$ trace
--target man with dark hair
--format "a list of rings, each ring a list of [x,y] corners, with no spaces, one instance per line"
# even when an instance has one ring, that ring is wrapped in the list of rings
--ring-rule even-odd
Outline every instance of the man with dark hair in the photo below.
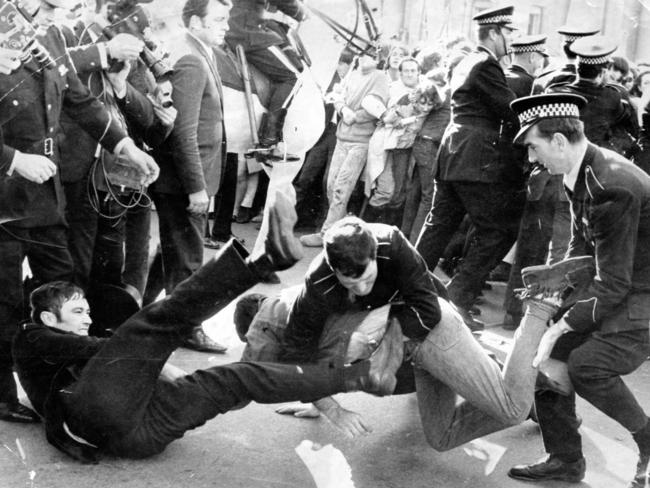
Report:
[[[63,111],[74,118],[105,149],[122,157],[141,173],[141,182],[146,186],[158,177],[158,166],[152,158],[141,150],[79,79],[72,61],[66,51],[65,41],[59,29],[47,21],[61,2],[40,0],[39,16],[44,23],[36,39],[46,47],[51,59],[47,67],[32,58],[14,73],[0,77],[0,98],[5,100],[0,123],[4,138],[2,159],[10,163],[2,166],[3,172],[0,180],[0,287],[3,291],[0,301],[0,419],[17,422],[37,421],[35,414],[19,403],[12,369],[11,340],[19,323],[26,317],[24,305],[23,262],[27,257],[35,285],[59,279],[72,279],[73,263],[67,247],[66,222],[64,214],[64,201],[60,175],[60,119]],[[38,167],[35,172],[25,171],[26,167]]]
[[[576,415],[575,394],[579,395],[605,414],[618,422],[631,433],[640,451],[636,474],[629,488],[647,487],[647,471],[650,458],[650,425],[648,417],[620,376],[634,372],[646,359],[650,351],[648,328],[650,314],[650,177],[618,154],[592,144],[584,135],[580,110],[588,102],[576,94],[550,94],[522,98],[512,103],[522,126],[516,138],[527,147],[530,160],[542,164],[552,174],[561,174],[571,205],[572,235],[567,256],[594,255],[597,272],[574,305],[563,309],[561,318],[551,325],[542,340],[539,353],[541,361],[548,357],[566,362],[574,390],[565,396],[552,391],[540,390],[536,392],[536,410],[548,459],[541,463],[511,468],[510,477],[529,481],[561,480],[579,482],[584,478],[586,469]]]
[[[158,212],[165,288],[167,294],[200,267],[203,259],[203,241],[210,198],[219,188],[226,151],[222,88],[212,47],[223,43],[229,12],[229,3],[221,0],[187,0],[183,8],[182,17],[186,30],[184,37],[173,44],[171,54],[174,64],[172,99],[178,113],[172,133],[155,153],[161,166],[161,174],[157,183],[152,186],[152,196]],[[197,327],[185,345],[198,351],[223,352],[227,349],[206,335],[201,327]],[[148,290],[146,296],[153,295]]]
[[[475,229],[462,263],[447,287],[451,299],[469,328],[475,331],[483,329],[485,325],[470,314],[470,310],[490,272],[506,254],[516,239],[517,227],[523,206],[523,179],[521,166],[503,158],[502,145],[511,143],[501,140],[503,126],[509,122],[516,124],[516,120],[508,105],[516,96],[508,86],[499,60],[508,53],[514,6],[483,11],[474,17],[478,27],[479,44],[475,51],[464,58],[453,71],[451,82],[451,118],[440,146],[433,204],[415,246],[432,271],[467,213]]]
[[[209,262],[181,284],[164,300],[149,305],[123,323],[109,339],[86,337],[90,321],[88,305],[82,295],[74,293],[67,299],[67,286],[58,284],[45,285],[34,292],[33,301],[47,306],[34,314],[35,323],[24,325],[15,337],[13,348],[18,374],[34,407],[44,418],[48,442],[81,462],[95,462],[102,453],[131,458],[142,458],[161,453],[168,444],[214,417],[252,401],[267,403],[296,400],[309,401],[339,392],[360,389],[381,395],[393,392],[395,381],[392,371],[401,358],[401,347],[396,327],[371,354],[369,359],[347,367],[332,368],[315,365],[287,365],[267,363],[234,363],[171,377],[164,370],[167,359],[197,324],[221,310],[234,297],[251,287],[270,271],[287,269],[301,257],[301,246],[291,231],[296,219],[289,202],[278,194],[269,212],[269,231],[262,254],[250,256],[237,241],[231,241]],[[61,302],[60,314],[54,313]]]
[[[537,370],[534,358],[548,322],[561,302],[560,292],[590,279],[593,273],[593,258],[581,257],[551,266],[540,266],[523,270],[527,297],[527,311],[522,331],[517,335],[502,372],[465,326],[462,320],[446,300],[440,298],[441,319],[422,341],[412,340],[405,344],[404,362],[396,372],[395,394],[416,392],[423,428],[428,442],[435,449],[441,451],[451,449],[471,440],[521,422],[527,417],[530,409]],[[358,307],[341,305],[330,309],[316,338],[318,346],[310,354],[309,361],[335,366],[350,363],[361,356],[391,328],[400,324],[402,315],[397,304],[391,302],[374,308],[360,303]],[[240,337],[246,344],[241,360],[273,361],[285,354],[291,318],[296,302],[304,299],[304,290],[282,290],[280,297],[267,297],[257,294],[242,297],[236,305],[235,324]],[[341,407],[333,398],[323,398],[313,403],[339,430],[351,437],[368,434],[371,430],[360,415]],[[352,273],[369,242],[364,226],[345,225],[331,241],[345,242],[344,246],[333,246],[340,252],[351,251],[349,244],[356,242],[359,247],[359,255],[346,258],[339,255],[328,260],[330,266],[340,263],[350,267]],[[380,275],[369,274],[359,286],[352,286],[352,281],[338,281],[343,288],[349,290],[351,298],[368,296],[382,286]],[[308,407],[294,405],[280,408],[278,412],[313,416],[319,414]],[[375,233],[384,225],[371,223],[367,228]],[[569,289],[563,301],[571,304]],[[340,270],[334,267],[337,278]],[[546,370],[546,363],[539,368]]]

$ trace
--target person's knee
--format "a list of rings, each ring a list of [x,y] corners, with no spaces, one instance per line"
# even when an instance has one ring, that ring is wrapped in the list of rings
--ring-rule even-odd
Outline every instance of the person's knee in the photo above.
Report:
[[[575,352],[569,356],[567,361],[568,373],[570,379],[577,393],[584,390],[588,385],[592,384],[596,381],[606,379],[609,375],[604,370],[582,355]]]

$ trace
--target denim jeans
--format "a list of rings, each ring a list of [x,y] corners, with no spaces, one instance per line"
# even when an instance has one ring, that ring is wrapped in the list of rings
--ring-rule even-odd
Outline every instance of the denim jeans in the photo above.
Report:
[[[355,143],[343,142],[339,140],[332,156],[327,183],[327,193],[329,204],[327,216],[321,230],[325,231],[331,226],[346,215],[348,202],[366,163],[368,152],[368,143]]]
[[[481,346],[449,303],[439,299],[442,315],[441,320],[417,349],[414,357],[416,390],[421,419],[426,439],[433,448],[440,451],[451,449],[472,440],[522,422],[529,414],[533,401],[537,369],[532,367],[532,362],[549,320],[557,308],[542,302],[530,301],[521,325],[515,335],[515,340],[502,372]],[[458,405],[458,395],[464,399]]]
[[[228,305],[235,297],[258,282],[244,262],[245,250],[234,241],[230,241],[215,258],[177,286],[170,296],[146,307],[128,319],[85,365],[78,380],[58,393],[58,400],[63,404],[65,421],[71,431],[104,450],[118,456],[141,458],[161,452],[170,442],[183,436],[186,431],[202,425],[208,420],[248,402],[275,403],[286,401],[311,401],[346,390],[346,378],[357,377],[363,368],[334,369],[326,366],[261,363],[236,363],[199,370],[174,380],[160,378],[161,370],[171,354],[193,328]]]

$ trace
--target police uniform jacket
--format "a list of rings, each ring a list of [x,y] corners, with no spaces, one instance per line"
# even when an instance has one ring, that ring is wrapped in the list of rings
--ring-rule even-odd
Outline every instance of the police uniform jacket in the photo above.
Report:
[[[575,64],[571,63],[568,63],[560,69],[546,71],[538,76],[535,80],[532,91],[533,94],[540,94],[557,85],[564,85],[572,83],[577,80],[577,69]]]
[[[404,335],[413,338],[424,338],[440,319],[440,310],[434,285],[423,259],[404,236],[397,228],[383,224],[368,224],[378,241],[377,258],[378,274],[374,286],[368,295],[360,297],[350,297],[349,291],[341,285],[325,258],[324,252],[318,255],[310,265],[303,288],[294,302],[289,315],[287,328],[285,333],[286,351],[286,359],[314,360],[316,348],[326,320],[332,314],[356,310],[373,309],[383,306],[392,301],[404,303],[397,311]]]
[[[567,311],[564,317],[569,325],[578,332],[586,333],[597,330],[603,333],[610,333],[648,328],[650,321],[650,177],[623,157],[612,151],[590,144],[582,162],[574,191],[567,190],[570,200],[572,216],[572,236],[568,252],[571,257],[589,254],[595,257],[597,274],[579,301]]]
[[[521,171],[509,161],[502,158],[500,152],[502,123],[507,120],[517,125],[517,120],[509,105],[516,97],[512,90],[508,87],[504,73],[498,61],[490,51],[480,46],[476,50],[465,57],[454,70],[451,82],[451,120],[444,134],[438,158],[438,178],[447,181],[472,181],[488,183],[500,182]]]
[[[630,103],[626,102],[616,87],[612,85],[599,85],[589,80],[580,80],[567,85],[557,85],[548,89],[552,92],[574,93],[582,96],[587,99],[587,104],[581,111],[581,119],[584,123],[584,132],[588,139],[596,145],[616,150],[613,138],[614,133],[618,128],[622,128],[634,136],[638,135],[638,124],[635,112]]]
[[[296,0],[234,0],[230,12],[228,24],[229,28],[225,37],[226,42],[233,48],[239,43],[247,50],[264,49],[271,46],[283,44],[285,40],[277,30],[277,22],[268,22],[264,17],[265,12],[278,10],[290,17],[300,21],[305,17],[305,10],[300,1]]]
[[[67,53],[64,40],[58,28],[50,27],[40,38],[41,43],[46,46],[55,64],[51,69],[42,69],[34,60],[30,60],[14,75],[0,77],[0,92],[12,109],[3,114],[2,123],[5,146],[3,158],[13,158],[13,149],[28,153],[46,155],[59,166],[60,154],[56,143],[60,128],[60,120],[62,111],[75,118],[84,129],[105,148],[112,152],[118,142],[127,135],[104,109],[102,105],[81,82]],[[59,173],[42,185],[28,181],[14,172],[11,176],[0,179],[0,210],[2,217],[16,219],[12,225],[23,227],[33,227],[59,224],[64,222],[63,211],[64,204]],[[17,79],[20,83],[20,90],[13,90]]]

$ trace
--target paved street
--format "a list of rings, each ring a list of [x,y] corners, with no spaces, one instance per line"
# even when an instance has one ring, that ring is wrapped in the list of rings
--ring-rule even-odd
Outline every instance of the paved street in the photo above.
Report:
[[[274,412],[274,406],[255,404],[217,418],[175,442],[163,454],[147,460],[133,461],[109,458],[94,466],[86,466],[70,460],[46,442],[42,426],[0,423],[0,488],[129,488],[133,487],[178,488],[273,488],[277,487],[310,488],[316,486],[308,470],[294,450],[305,438],[323,445],[331,444],[342,452],[351,468],[355,488],[524,487],[528,485],[507,478],[506,473],[512,464],[533,461],[544,456],[541,438],[536,424],[530,421],[449,452],[439,453],[428,447],[422,433],[415,396],[411,395],[383,398],[357,393],[337,397],[345,407],[362,413],[375,431],[363,439],[351,440],[338,433],[325,419],[307,420],[281,416]],[[618,425],[583,402],[577,407],[584,420],[581,428],[588,465],[587,478],[579,487],[606,488],[625,487],[633,472],[637,454],[630,436]],[[236,361],[241,353],[242,345],[236,337],[232,323],[232,306],[205,323],[206,330],[214,338],[230,346],[227,355],[214,355],[178,350],[171,359],[172,363],[188,370]],[[650,411],[650,362],[646,364],[627,380],[642,402]],[[486,296],[482,317],[490,324],[496,324],[500,317],[499,307],[504,288],[497,284]],[[308,250],[306,258],[291,270],[281,273],[283,286],[299,283],[314,251]],[[234,225],[235,232],[251,247],[255,237],[255,224]],[[488,326],[487,334],[498,339],[511,337],[497,325]],[[255,289],[276,293],[281,287],[264,285]],[[571,486],[561,483],[546,483],[547,487]]]

